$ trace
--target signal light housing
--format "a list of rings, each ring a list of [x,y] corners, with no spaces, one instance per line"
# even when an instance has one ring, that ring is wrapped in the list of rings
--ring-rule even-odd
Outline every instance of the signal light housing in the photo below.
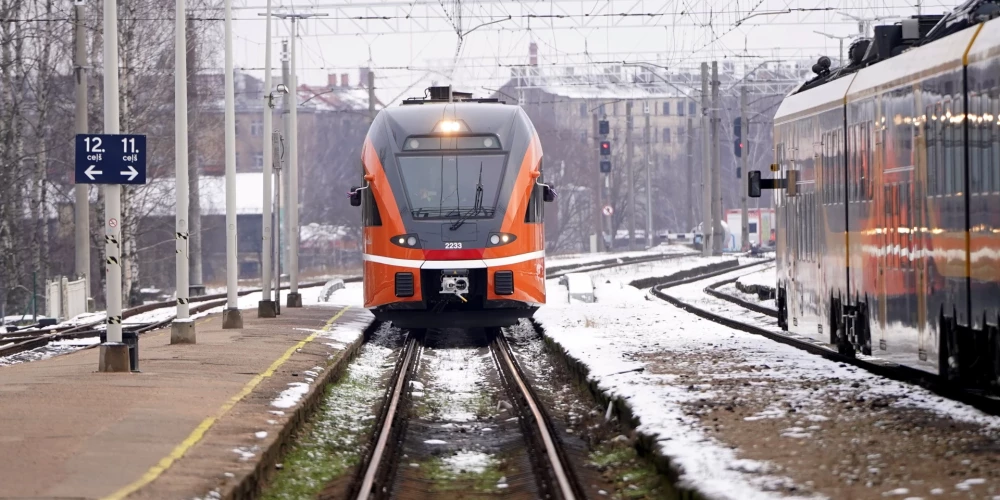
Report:
[[[611,153],[611,145],[610,141],[601,141],[600,144],[600,154],[603,156],[609,156]]]
[[[601,160],[600,163],[600,172],[603,173],[610,173],[611,171],[611,164],[610,160]]]
[[[608,120],[600,120],[599,123],[599,134],[605,136],[609,134],[609,124]]]

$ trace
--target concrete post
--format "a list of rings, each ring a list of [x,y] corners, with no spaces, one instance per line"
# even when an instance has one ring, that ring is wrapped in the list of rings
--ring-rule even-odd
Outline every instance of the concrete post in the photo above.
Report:
[[[719,143],[719,126],[720,122],[719,113],[719,90],[718,67],[717,61],[712,61],[712,95],[711,124],[712,139],[711,146],[712,178],[712,217],[713,221],[712,230],[713,234],[712,243],[713,254],[720,255],[723,247],[725,236],[721,226],[722,215],[721,174]]]
[[[629,251],[635,250],[634,246],[635,240],[636,214],[635,193],[634,181],[633,148],[632,134],[633,124],[632,108],[633,104],[629,99],[626,103],[626,160],[628,171],[628,186],[629,208]],[[614,235],[611,236],[613,241]]]
[[[702,138],[702,205],[703,209],[702,226],[702,256],[712,256],[712,189],[712,177],[711,144],[712,138],[709,125],[709,107],[708,63],[703,62],[701,66],[702,88],[701,102],[702,114],[701,122]]]
[[[171,344],[196,344],[195,325],[189,314],[189,233],[188,229],[189,203],[188,154],[187,135],[188,131],[187,112],[187,71],[185,0],[175,0],[175,172],[176,210],[175,214],[176,316],[171,326]]]
[[[86,46],[86,32],[84,24],[85,6],[82,3],[75,5],[75,49],[74,53],[76,77],[75,82],[76,97],[75,118],[75,125],[76,133],[81,134],[88,133],[88,62]],[[90,255],[89,184],[77,184],[74,189],[75,193],[75,274],[86,279],[86,295],[89,299],[92,295],[90,275]]]
[[[297,28],[297,17],[291,17],[291,37],[289,86],[290,100],[289,117],[290,129],[288,133],[290,141],[289,154],[289,196],[288,200],[289,216],[289,236],[288,240],[289,256],[289,277],[290,285],[286,305],[291,308],[302,307],[302,298],[298,291],[299,266],[298,262],[300,229],[299,225],[298,144],[297,121],[297,108],[298,104],[296,64]]]
[[[243,325],[242,315],[238,307],[237,217],[236,211],[235,114],[234,76],[232,38],[232,0],[224,0],[225,18],[224,28],[225,50],[225,81],[224,85],[225,105],[225,175],[226,197],[226,233],[227,305],[223,313],[223,329],[241,329]]]
[[[258,305],[258,318],[270,318],[275,317],[277,312],[271,292],[272,211],[272,179],[273,175],[272,166],[273,157],[271,130],[272,126],[272,113],[273,105],[271,93],[273,89],[272,74],[272,41],[271,0],[267,0],[266,16],[264,101],[263,118],[263,189],[262,234],[262,259],[261,263],[262,275],[262,299]]]
[[[743,179],[747,178],[748,152],[747,146],[749,135],[749,122],[747,112],[747,89],[744,85],[741,89],[741,154],[741,171],[742,175],[738,182],[741,186],[745,184]],[[741,250],[748,250],[750,245],[749,236],[748,214],[747,203],[747,189],[742,187],[739,189],[741,204]]]
[[[106,342],[99,347],[99,372],[129,372],[131,367],[129,362],[128,347],[122,341],[122,271],[120,257],[121,186],[116,184],[111,184],[104,187],[106,220],[104,220],[106,253],[106,275],[107,333]],[[103,0],[103,26],[105,34],[103,54],[105,69],[103,81],[104,93],[104,126],[106,134],[118,134],[120,130],[119,107],[119,66],[117,16],[117,0]]]

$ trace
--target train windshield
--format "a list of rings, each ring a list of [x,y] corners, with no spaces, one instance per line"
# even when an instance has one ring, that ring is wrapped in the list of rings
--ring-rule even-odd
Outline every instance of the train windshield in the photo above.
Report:
[[[505,164],[505,155],[451,155],[447,156],[408,156],[398,157],[399,167],[412,216],[419,219],[428,218],[482,217],[492,217],[495,212],[497,199]],[[476,202],[478,185],[482,185],[482,197],[480,207]]]

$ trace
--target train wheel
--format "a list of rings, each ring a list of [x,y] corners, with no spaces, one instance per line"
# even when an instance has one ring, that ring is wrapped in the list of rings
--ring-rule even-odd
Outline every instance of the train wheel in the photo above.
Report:
[[[829,317],[829,326],[830,344],[836,344],[839,337],[845,334],[841,332],[843,326],[843,310],[841,306],[839,297],[834,298],[831,293]]]
[[[984,328],[990,332],[992,353],[992,377],[990,384],[995,392],[1000,388],[1000,315],[997,316],[998,323],[996,327],[991,327],[984,322]]]
[[[861,352],[865,355],[872,355],[872,344],[867,300],[859,304],[858,309],[858,313],[856,318],[858,333],[858,341]]]
[[[941,377],[948,381],[955,381],[959,379],[958,347],[955,332],[955,320],[954,316],[950,318],[945,315],[944,306],[942,303],[939,319],[939,326],[938,330],[939,338],[939,373]]]

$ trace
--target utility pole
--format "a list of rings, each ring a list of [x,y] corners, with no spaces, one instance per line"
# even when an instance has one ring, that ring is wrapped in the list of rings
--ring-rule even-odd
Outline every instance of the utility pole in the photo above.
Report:
[[[225,103],[225,175],[226,197],[226,243],[227,305],[223,312],[223,329],[242,329],[243,325],[242,315],[238,307],[237,217],[236,209],[235,107],[232,32],[232,0],[224,0],[225,18],[224,28],[225,50],[225,76],[224,81]]]
[[[634,182],[633,150],[632,137],[633,122],[632,111],[632,100],[627,100],[626,105],[626,160],[628,171],[628,180],[629,214],[630,218],[629,227],[629,250],[634,251],[636,219],[635,216],[636,205],[635,205]]]
[[[75,16],[75,52],[74,50],[76,76],[75,81],[76,98],[75,117],[75,124],[76,134],[88,134],[88,63],[86,41],[86,33],[84,23],[85,7],[83,2],[79,2],[74,6]],[[75,272],[78,277],[82,276],[85,280],[87,298],[92,297],[90,274],[90,262],[89,185],[82,183],[75,185]]]
[[[594,192],[594,216],[595,246],[598,252],[605,252],[605,247],[603,237],[603,198],[602,194],[604,174],[598,168],[595,173]],[[595,159],[595,164],[599,166],[601,161],[601,157],[599,149],[600,138],[599,119],[596,109],[592,115],[593,139],[593,148]]]
[[[197,145],[196,130],[188,126],[188,139],[189,205],[189,295],[204,295],[202,259],[202,215],[200,203],[200,175],[196,151]],[[188,38],[187,64],[188,78],[188,97],[196,106],[190,106],[188,110],[190,122],[197,122],[197,108],[199,103],[198,92],[198,86],[194,77],[196,70],[197,41],[195,37],[194,20],[189,17],[187,34]]]
[[[693,172],[693,137],[694,133],[693,124],[693,119],[690,115],[687,119],[686,149],[687,161],[687,178],[689,186],[695,186]],[[693,228],[695,224],[695,214],[693,188],[686,191],[687,205],[687,228]]]
[[[652,180],[651,173],[653,166],[651,151],[650,119],[649,112],[649,104],[647,101],[644,106],[645,116],[645,128],[644,133],[645,141],[646,185],[646,213],[647,217],[646,224],[646,232],[647,248],[653,247],[654,243],[653,231],[652,202]]]
[[[261,262],[262,276],[262,298],[258,305],[258,318],[269,318],[276,317],[277,312],[274,301],[271,297],[271,260],[272,194],[272,140],[271,136],[273,103],[272,96],[272,38],[271,0],[267,0],[266,18],[264,98],[262,132],[263,146],[263,193]]]
[[[282,265],[287,265],[287,251],[282,245],[282,241],[286,247],[290,238],[288,219],[284,218],[288,210],[281,207],[280,200],[283,195],[288,200],[288,174],[283,182],[280,170],[288,164],[273,163],[273,168],[278,168],[276,189],[280,192],[278,199],[278,205],[276,217],[278,228],[276,260],[278,260],[278,273],[275,278],[277,291],[276,296],[280,298],[281,278],[280,272]],[[285,39],[282,44],[282,79],[289,92],[285,95],[283,111],[283,136],[279,136],[279,143],[281,147],[279,162],[283,163],[287,157],[284,138],[290,138],[290,117],[294,88],[291,88],[289,40]],[[280,314],[280,304],[277,312]]]
[[[369,111],[371,123],[373,123],[376,117],[374,83],[375,77],[374,72],[369,70],[367,74],[368,96],[368,101]]]
[[[712,192],[711,188],[712,182],[711,137],[709,123],[709,107],[708,63],[703,62],[701,66],[702,88],[701,99],[702,117],[701,121],[702,139],[702,204],[703,208],[702,237],[702,256],[712,256]]]
[[[290,127],[287,131],[289,138],[289,173],[288,177],[289,191],[288,203],[289,207],[289,261],[290,287],[286,305],[291,308],[302,307],[302,300],[298,290],[299,265],[298,261],[300,232],[299,223],[298,147],[297,118],[297,86],[296,63],[297,29],[297,21],[301,19],[326,16],[328,14],[320,13],[301,14],[293,13],[287,13],[277,16],[289,19],[291,23],[291,43],[289,80],[285,81],[288,88],[289,118]]]
[[[722,212],[721,185],[721,172],[719,144],[719,118],[718,114],[720,105],[719,96],[718,64],[713,60],[712,67],[712,104],[711,115],[712,147],[711,151],[712,171],[712,206],[713,230],[712,248],[715,255],[721,254],[724,241],[724,235],[721,224]]]
[[[187,87],[187,68],[185,0],[175,0],[175,181],[176,204],[175,213],[175,240],[176,314],[171,326],[171,344],[196,344],[195,323],[189,318],[189,247],[188,214],[189,204],[188,154]]]
[[[288,134],[290,138],[289,159],[289,195],[288,202],[290,210],[289,215],[289,258],[290,288],[286,304],[288,308],[302,307],[301,296],[298,292],[298,274],[299,270],[298,259],[299,234],[298,173],[297,92],[296,57],[297,35],[297,17],[291,17],[290,67],[289,94],[290,98],[289,119],[290,127]]]
[[[106,342],[99,347],[99,372],[129,372],[131,367],[128,346],[122,343],[122,280],[120,231],[121,209],[121,186],[117,184],[108,184],[104,186],[105,207],[106,297]],[[120,130],[119,103],[119,64],[117,0],[103,0],[103,19],[104,45],[103,50],[104,72],[103,81],[104,99],[103,120],[106,134],[118,134]]]
[[[738,184],[743,185],[742,179],[748,176],[747,170],[748,156],[748,149],[747,145],[749,136],[749,123],[747,111],[747,88],[745,85],[741,87],[741,138],[742,142],[740,146],[741,152],[740,158],[741,164],[741,174]],[[747,196],[747,189],[741,187],[738,191],[740,193],[741,207],[741,250],[748,250],[749,246]]]

